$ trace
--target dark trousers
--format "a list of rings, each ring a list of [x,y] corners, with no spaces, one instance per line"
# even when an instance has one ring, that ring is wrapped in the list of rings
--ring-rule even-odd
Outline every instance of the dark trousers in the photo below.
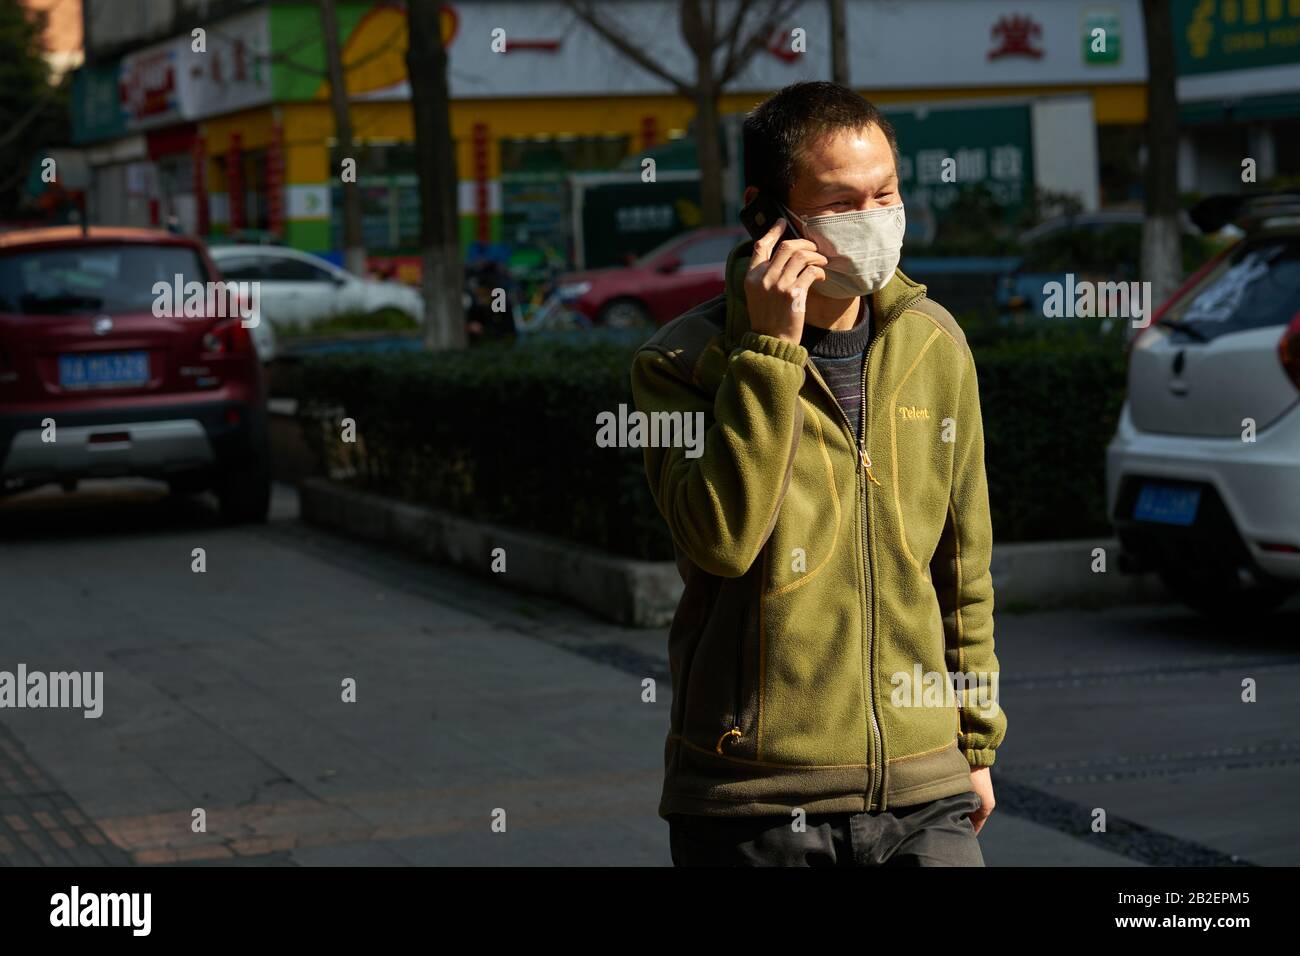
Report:
[[[984,866],[984,859],[968,815],[982,805],[974,790],[961,794],[911,806],[872,812],[816,814],[807,815],[803,832],[793,829],[794,816],[717,817],[679,814],[669,815],[671,857],[675,866]]]

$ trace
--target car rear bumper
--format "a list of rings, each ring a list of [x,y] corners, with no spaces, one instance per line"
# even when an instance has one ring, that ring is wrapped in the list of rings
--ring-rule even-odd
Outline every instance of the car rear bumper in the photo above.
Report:
[[[82,478],[133,476],[157,478],[224,470],[252,459],[266,436],[265,410],[236,400],[164,406],[122,407],[91,411],[12,414],[0,414],[0,479],[25,485]],[[44,422],[53,419],[53,442],[45,439],[51,434]]]
[[[1268,546],[1300,548],[1300,406],[1295,407],[1248,443],[1238,437],[1220,438],[1155,434],[1135,429],[1126,403],[1107,453],[1108,510],[1126,550],[1148,551],[1172,547],[1236,548],[1263,572],[1288,580],[1300,580],[1300,554],[1272,549]],[[1134,520],[1131,512],[1138,488],[1148,478],[1203,487],[1202,511],[1190,529]]]

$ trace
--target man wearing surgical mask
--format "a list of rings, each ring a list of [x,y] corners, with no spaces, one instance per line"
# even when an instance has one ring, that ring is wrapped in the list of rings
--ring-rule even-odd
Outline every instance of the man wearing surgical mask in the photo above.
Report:
[[[964,335],[952,316],[898,269],[905,224],[893,128],[857,93],[830,83],[800,83],[776,93],[747,116],[744,129],[746,205],[764,199],[767,231],[733,250],[726,267],[726,291],[666,325],[638,351],[631,374],[636,405],[642,412],[704,415],[704,450],[653,446],[643,451],[651,492],[671,534],[685,588],[668,638],[673,696],[659,815],[668,821],[671,856],[678,865],[983,865],[976,836],[994,807],[990,769],[1007,724],[996,698],[999,669],[993,646],[992,542],[977,375]],[[782,238],[788,223],[798,238]]]

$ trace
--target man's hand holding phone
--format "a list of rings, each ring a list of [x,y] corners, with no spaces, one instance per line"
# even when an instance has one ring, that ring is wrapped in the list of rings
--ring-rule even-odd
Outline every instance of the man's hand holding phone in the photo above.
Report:
[[[824,267],[829,260],[817,251],[815,243],[805,239],[789,239],[778,241],[786,230],[787,222],[783,217],[755,242],[744,285],[751,329],[758,333],[777,337],[796,344],[800,342],[804,323],[807,291],[812,283],[825,278]]]

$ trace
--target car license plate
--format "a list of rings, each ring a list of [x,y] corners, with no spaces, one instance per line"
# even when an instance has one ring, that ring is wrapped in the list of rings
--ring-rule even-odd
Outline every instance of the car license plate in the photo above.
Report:
[[[1134,520],[1184,526],[1191,526],[1196,518],[1201,493],[1200,489],[1156,484],[1144,484],[1141,489],[1133,513]]]
[[[150,373],[148,351],[133,351],[129,352],[110,352],[72,355],[60,355],[58,359],[60,387],[67,389],[80,389],[142,385],[148,382]]]

